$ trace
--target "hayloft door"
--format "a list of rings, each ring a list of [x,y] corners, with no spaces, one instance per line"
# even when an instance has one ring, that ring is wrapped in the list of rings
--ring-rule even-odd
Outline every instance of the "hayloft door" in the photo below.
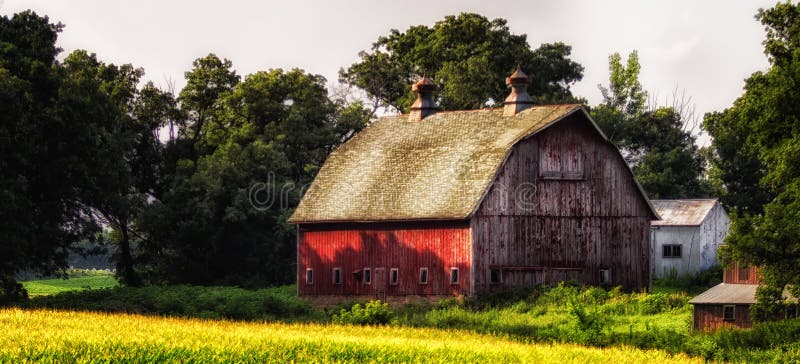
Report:
[[[376,298],[382,301],[386,300],[387,275],[385,267],[376,267],[374,270],[374,286]]]

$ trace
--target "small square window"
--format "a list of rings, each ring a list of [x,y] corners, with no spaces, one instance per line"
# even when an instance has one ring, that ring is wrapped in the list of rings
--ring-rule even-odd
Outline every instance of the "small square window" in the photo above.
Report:
[[[428,273],[428,268],[426,267],[424,268],[420,268],[420,284],[428,284],[428,278],[429,280]]]
[[[490,283],[493,284],[500,284],[501,282],[501,273],[500,269],[490,269]]]
[[[341,268],[334,268],[333,271],[333,284],[336,285],[340,285],[341,283]]]
[[[682,246],[679,244],[666,244],[662,246],[662,254],[664,258],[680,258],[682,254]]]
[[[455,285],[458,284],[459,284],[459,269],[454,267],[455,268],[451,268],[450,275],[450,283]]]
[[[310,285],[313,284],[314,280],[313,269],[309,268],[307,268],[306,271],[306,284]]]
[[[398,268],[391,268],[390,271],[390,285],[396,286],[399,282],[399,272]]]
[[[368,285],[371,284],[371,269],[369,268],[364,268],[363,271],[363,283]]]
[[[602,284],[607,284],[611,282],[610,269],[600,269],[599,272],[599,283]]]
[[[735,306],[733,305],[725,305],[723,309],[723,320],[727,322],[731,322],[735,321]]]

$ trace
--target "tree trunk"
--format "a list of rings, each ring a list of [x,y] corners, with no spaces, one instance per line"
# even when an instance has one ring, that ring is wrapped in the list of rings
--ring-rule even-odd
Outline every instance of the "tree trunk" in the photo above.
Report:
[[[141,281],[140,279],[134,270],[133,265],[133,258],[132,258],[129,233],[127,223],[124,223],[120,225],[121,240],[118,247],[118,258],[116,266],[117,270],[117,276],[121,283],[127,286],[141,286]]]

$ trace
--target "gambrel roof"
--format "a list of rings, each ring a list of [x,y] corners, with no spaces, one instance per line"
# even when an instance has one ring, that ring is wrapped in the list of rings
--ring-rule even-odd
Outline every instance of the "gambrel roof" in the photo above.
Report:
[[[431,115],[418,122],[409,122],[406,115],[382,117],[331,153],[290,219],[289,223],[321,222],[468,219],[479,205],[500,168],[516,143],[541,131],[570,115],[580,113],[592,121],[580,105],[546,105],[532,107],[513,116],[503,117],[503,109],[490,109],[442,112]],[[649,201],[640,186],[636,183],[642,196],[649,206]],[[654,218],[658,218],[654,209],[650,206]]]

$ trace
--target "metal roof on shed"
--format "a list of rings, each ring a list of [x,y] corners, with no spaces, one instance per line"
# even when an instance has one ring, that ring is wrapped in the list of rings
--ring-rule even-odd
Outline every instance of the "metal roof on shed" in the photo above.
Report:
[[[700,294],[689,301],[690,304],[752,304],[756,303],[756,291],[759,285],[755,284],[731,284],[721,283]],[[790,302],[798,303],[798,299],[791,295],[787,289],[784,288],[783,297]]]
[[[652,222],[651,226],[696,226],[702,224],[706,217],[718,202],[718,199],[677,199],[673,200],[650,200],[662,220]]]
[[[754,284],[730,284],[722,283],[713,287],[690,300],[689,303],[694,304],[752,304],[756,303],[755,293],[758,285]]]

